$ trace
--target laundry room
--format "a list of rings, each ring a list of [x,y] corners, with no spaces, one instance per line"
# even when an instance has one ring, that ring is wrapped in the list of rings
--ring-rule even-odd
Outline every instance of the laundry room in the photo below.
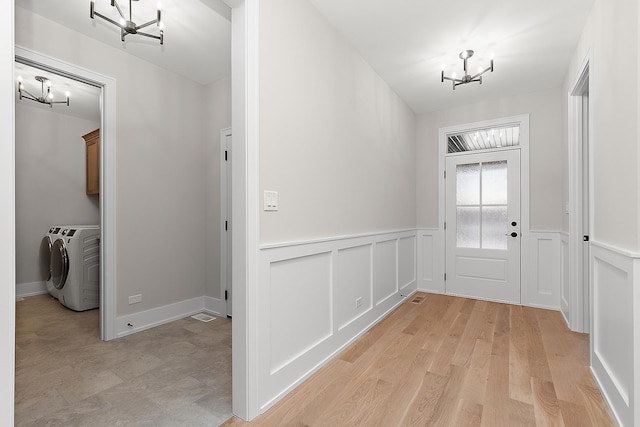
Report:
[[[100,88],[16,61],[15,125],[16,253],[16,296],[23,297],[42,294],[55,299],[72,311],[84,311],[98,308],[100,299],[100,213],[99,174]],[[80,256],[83,261],[79,264],[72,260]],[[80,271],[73,270],[76,265],[80,265]]]

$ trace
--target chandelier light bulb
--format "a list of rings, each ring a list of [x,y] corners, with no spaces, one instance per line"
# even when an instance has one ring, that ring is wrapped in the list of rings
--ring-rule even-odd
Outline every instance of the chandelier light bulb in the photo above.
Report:
[[[68,91],[65,92],[65,97],[68,98],[70,97],[70,92]]]
[[[454,71],[452,74],[452,78],[455,79],[457,75]]]
[[[52,84],[50,80],[47,80],[46,83],[47,87],[50,88]]]
[[[125,19],[121,17],[119,21],[121,27],[124,27],[126,23]]]
[[[23,78],[20,76],[19,75],[17,79],[19,83],[22,83],[23,82]]]

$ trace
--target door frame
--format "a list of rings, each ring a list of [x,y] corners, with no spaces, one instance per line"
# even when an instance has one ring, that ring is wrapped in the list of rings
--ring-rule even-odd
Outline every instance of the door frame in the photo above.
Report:
[[[105,341],[117,338],[116,322],[116,205],[116,80],[111,78],[20,46],[15,46],[15,60],[41,69],[59,74],[101,88],[101,125],[100,164],[100,210],[101,228],[100,232],[101,246],[101,269],[100,326],[101,339]]]
[[[228,151],[227,146],[227,137],[232,136],[231,128],[225,128],[220,131],[220,228],[221,232],[220,261],[220,284],[221,298],[225,302],[226,314],[228,316],[232,314],[232,310],[229,310],[229,301],[225,299],[225,291],[232,290],[232,285],[228,280],[229,271],[228,266],[232,256],[228,249],[230,241],[227,230],[225,228],[225,221],[231,222],[231,217],[229,213],[231,207],[228,202],[229,191],[228,190],[228,180],[231,179],[228,168],[230,160],[225,157],[225,152]],[[229,224],[227,224],[227,229],[230,229]]]
[[[584,229],[587,228],[590,239],[593,228],[593,186],[592,161],[593,133],[592,106],[591,95],[588,99],[588,118],[587,153],[584,152],[583,130],[584,126],[583,115],[583,97],[586,91],[590,93],[590,75],[591,51],[588,51],[577,73],[568,93],[568,132],[569,154],[569,229],[570,273],[568,313],[566,320],[570,329],[577,332],[587,333],[590,329],[590,315],[589,278],[584,266],[584,251],[588,250],[589,242],[586,246],[583,241]],[[588,178],[586,184],[583,179],[583,157],[588,155]],[[588,204],[583,200],[584,188],[585,184],[588,188]],[[584,224],[583,216],[586,209],[588,213],[588,224]]]
[[[525,304],[525,290],[526,282],[522,279],[527,277],[529,266],[527,261],[530,257],[528,253],[530,224],[530,213],[529,206],[530,202],[529,161],[529,114],[473,122],[439,128],[438,147],[439,164],[438,193],[438,244],[441,255],[440,260],[440,271],[446,274],[446,234],[444,226],[446,219],[446,183],[444,175],[446,170],[447,138],[448,134],[468,132],[494,127],[502,127],[512,125],[519,125],[520,131],[521,214],[520,221],[521,227],[520,231],[521,245],[521,304]],[[443,275],[439,278],[442,282],[441,290],[446,294],[446,283]]]

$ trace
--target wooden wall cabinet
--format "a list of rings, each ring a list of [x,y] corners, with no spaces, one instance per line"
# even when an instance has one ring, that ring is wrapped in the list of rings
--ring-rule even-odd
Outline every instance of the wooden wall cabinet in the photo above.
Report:
[[[83,136],[86,147],[86,195],[95,195],[99,194],[100,184],[99,178],[100,176],[100,129],[97,129]]]

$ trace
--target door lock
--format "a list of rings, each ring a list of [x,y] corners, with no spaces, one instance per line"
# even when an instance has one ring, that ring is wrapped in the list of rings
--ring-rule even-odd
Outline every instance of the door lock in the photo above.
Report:
[[[518,236],[517,232],[511,232],[513,233],[508,233],[504,235],[508,237],[511,236],[509,237],[514,237],[514,238]]]

